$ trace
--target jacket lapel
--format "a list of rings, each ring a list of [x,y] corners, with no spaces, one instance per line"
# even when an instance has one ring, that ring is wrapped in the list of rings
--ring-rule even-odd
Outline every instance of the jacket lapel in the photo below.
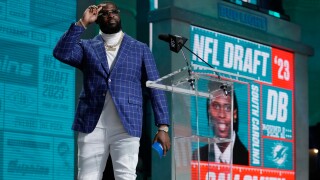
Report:
[[[101,35],[96,36],[93,40],[92,43],[92,45],[94,50],[97,56],[100,61],[103,68],[107,75],[107,77],[110,72],[107,60],[106,52],[105,50],[103,38],[102,39]]]
[[[120,48],[115,59],[115,61],[112,66],[111,69],[111,71],[115,70],[120,66],[122,62],[126,60],[127,56],[127,52],[130,46],[130,41],[127,35],[125,34],[123,38],[122,42],[120,46]]]

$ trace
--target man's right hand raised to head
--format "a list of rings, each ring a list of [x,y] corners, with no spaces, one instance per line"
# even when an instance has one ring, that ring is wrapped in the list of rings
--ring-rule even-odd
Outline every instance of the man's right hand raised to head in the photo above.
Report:
[[[77,22],[77,25],[80,26],[84,26],[84,28],[88,27],[88,25],[92,24],[90,23],[94,23],[97,20],[99,11],[102,9],[102,5],[104,4],[99,4],[98,6],[94,5],[90,5],[85,11],[83,14],[82,18]]]

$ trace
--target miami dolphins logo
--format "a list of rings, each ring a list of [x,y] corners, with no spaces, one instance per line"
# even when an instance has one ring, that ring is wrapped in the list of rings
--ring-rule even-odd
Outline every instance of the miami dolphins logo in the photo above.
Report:
[[[288,153],[287,154],[288,147],[286,147],[281,144],[276,144],[272,149],[272,161],[278,165],[279,166],[284,166],[285,163],[287,159]]]

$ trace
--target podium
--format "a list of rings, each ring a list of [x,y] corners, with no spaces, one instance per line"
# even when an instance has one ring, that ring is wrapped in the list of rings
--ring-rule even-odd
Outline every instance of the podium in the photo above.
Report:
[[[233,144],[235,135],[234,130],[234,118],[236,114],[234,110],[234,87],[232,81],[224,80],[215,74],[210,74],[191,72],[187,66],[153,81],[147,81],[147,87],[160,89],[169,92],[172,100],[171,107],[172,152],[174,158],[172,162],[172,179],[179,179],[183,180],[192,179],[210,179],[210,177],[214,177],[218,179],[218,176],[230,177],[225,179],[230,179],[232,175]]]

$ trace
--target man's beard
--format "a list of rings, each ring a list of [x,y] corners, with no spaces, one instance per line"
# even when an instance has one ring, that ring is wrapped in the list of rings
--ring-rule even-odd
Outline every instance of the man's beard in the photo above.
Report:
[[[121,24],[121,20],[120,19],[119,23],[116,24],[116,26],[109,26],[108,24],[102,23],[99,24],[100,29],[103,33],[108,34],[113,34],[119,32],[122,28]]]

